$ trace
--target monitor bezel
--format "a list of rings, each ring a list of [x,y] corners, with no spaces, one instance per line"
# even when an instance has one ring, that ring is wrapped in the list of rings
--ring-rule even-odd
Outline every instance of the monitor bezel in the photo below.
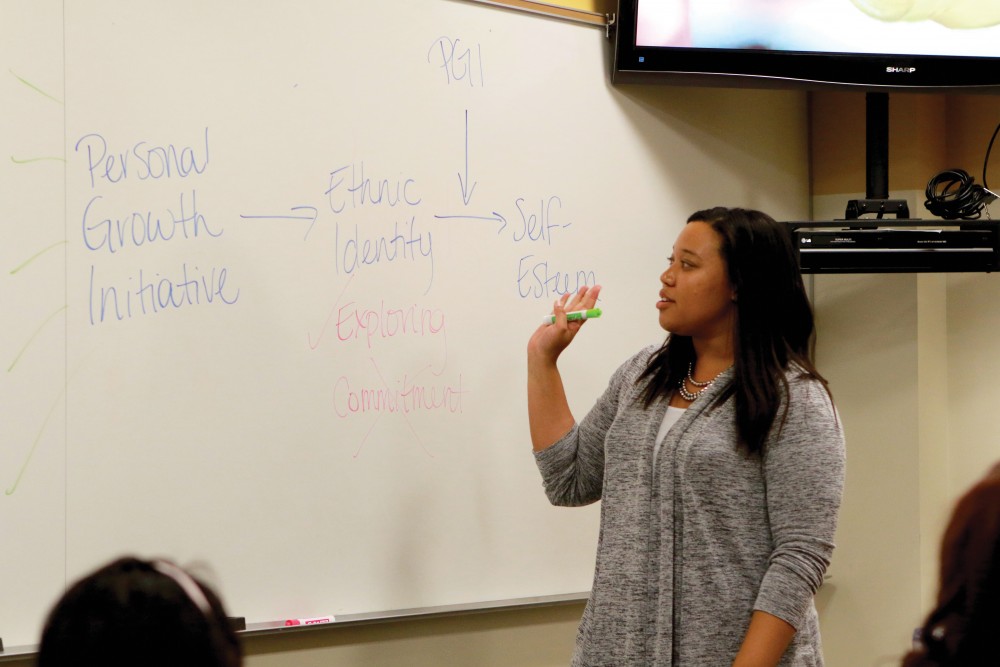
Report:
[[[612,83],[667,83],[681,85],[799,89],[822,89],[833,88],[888,92],[1000,92],[1000,57],[970,56],[937,56],[904,54],[848,53],[683,47],[651,47],[636,45],[637,0],[619,0],[615,24],[614,60],[612,70]]]

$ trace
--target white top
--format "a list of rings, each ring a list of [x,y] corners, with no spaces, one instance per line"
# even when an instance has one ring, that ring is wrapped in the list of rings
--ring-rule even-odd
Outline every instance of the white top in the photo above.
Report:
[[[665,414],[658,431],[655,441],[653,456],[653,465],[655,466],[659,450],[666,435],[670,429],[679,419],[685,413],[686,409],[668,406]]]

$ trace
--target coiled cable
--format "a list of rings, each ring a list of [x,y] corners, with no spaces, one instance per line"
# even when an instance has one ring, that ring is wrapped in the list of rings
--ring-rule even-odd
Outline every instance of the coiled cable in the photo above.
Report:
[[[925,206],[930,213],[947,220],[961,219],[966,220],[979,219],[985,207],[997,198],[997,195],[990,191],[986,184],[987,167],[991,150],[1000,128],[999,123],[988,145],[983,167],[983,185],[976,184],[974,178],[962,169],[950,169],[937,174],[928,182],[925,192]]]

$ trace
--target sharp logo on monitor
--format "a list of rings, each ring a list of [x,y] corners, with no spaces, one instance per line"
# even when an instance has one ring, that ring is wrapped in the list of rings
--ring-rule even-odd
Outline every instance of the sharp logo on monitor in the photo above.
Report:
[[[916,72],[916,67],[904,67],[886,66],[886,73],[902,73],[911,74]]]

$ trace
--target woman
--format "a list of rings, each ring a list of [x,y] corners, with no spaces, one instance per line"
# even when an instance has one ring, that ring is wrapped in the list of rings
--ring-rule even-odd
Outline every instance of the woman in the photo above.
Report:
[[[996,464],[983,479],[966,492],[956,505],[942,541],[940,568],[940,585],[936,608],[928,615],[921,632],[919,646],[905,657],[903,667],[985,667],[1000,664],[1000,647],[997,643],[997,633],[1000,628],[1000,464]]]
[[[74,584],[61,598],[50,613],[43,630],[38,656],[38,667],[65,667],[99,665],[106,667],[142,665],[146,667],[239,667],[242,663],[241,647],[219,599],[211,589],[174,564],[161,560],[148,561],[127,556],[105,565]]]
[[[656,301],[660,326],[670,333],[662,346],[643,349],[619,368],[591,412],[577,425],[568,406],[556,361],[584,323],[567,321],[565,311],[594,307],[601,288],[584,288],[554,304],[555,324],[540,326],[528,345],[529,424],[535,455],[551,503],[578,506],[602,500],[601,527],[593,587],[578,633],[573,665],[788,666],[822,666],[818,622],[813,600],[831,556],[844,475],[844,440],[826,383],[809,360],[813,320],[787,227],[756,211],[716,208],[693,214],[678,237]]]

